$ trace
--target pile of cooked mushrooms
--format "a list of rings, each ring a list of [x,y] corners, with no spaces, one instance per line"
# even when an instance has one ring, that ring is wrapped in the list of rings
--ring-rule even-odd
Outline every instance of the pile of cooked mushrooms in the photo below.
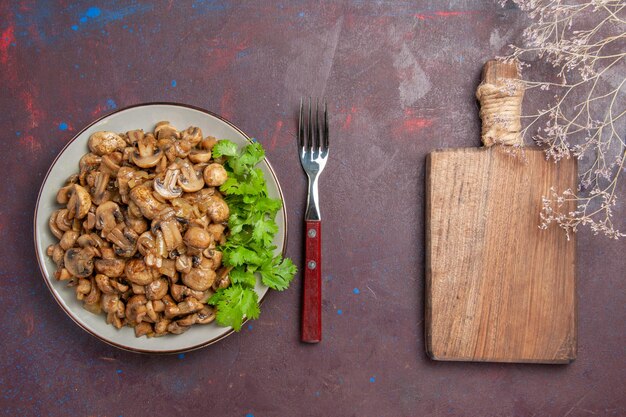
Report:
[[[218,189],[228,178],[220,158],[212,158],[212,148],[218,142],[211,136],[204,138],[200,128],[192,126],[180,132],[166,120],[156,124],[154,132],[134,130],[123,133],[100,131],[92,134],[88,140],[89,151],[79,160],[79,172],[71,176],[57,194],[57,202],[65,207],[54,211],[49,220],[50,229],[60,243],[48,246],[47,253],[57,265],[56,279],[68,282],[86,309],[94,313],[106,313],[106,322],[118,328],[126,325],[133,327],[137,337],[184,333],[192,324],[207,324],[215,319],[215,309],[205,303],[215,290],[230,286],[229,269],[222,266],[222,254],[215,248],[225,241],[229,208]]]

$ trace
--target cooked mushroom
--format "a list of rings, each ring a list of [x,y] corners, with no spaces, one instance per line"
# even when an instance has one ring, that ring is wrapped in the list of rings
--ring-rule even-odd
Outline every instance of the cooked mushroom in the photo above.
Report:
[[[121,165],[123,161],[123,154],[120,152],[115,152],[103,156],[100,167],[100,171],[109,175],[112,177],[116,177],[120,169],[121,169]]]
[[[217,278],[212,287],[216,291],[220,289],[227,288],[231,283],[230,278],[228,273],[228,269],[224,269],[224,270],[218,273],[217,274]]]
[[[110,259],[99,259],[95,260],[94,265],[97,272],[111,278],[115,278],[120,277],[124,273],[125,265],[125,260],[120,258],[114,258]]]
[[[189,247],[201,251],[209,247],[213,240],[211,234],[207,231],[202,228],[198,227],[190,227],[185,234],[184,239],[184,243]]]
[[[111,201],[107,201],[96,208],[95,218],[96,223],[95,226],[98,230],[102,230],[105,237],[115,228],[117,224],[124,221],[124,217],[119,207],[119,205]]]
[[[79,168],[81,173],[85,173],[89,171],[93,170],[97,168],[101,162],[101,157],[93,153],[86,153],[79,161]]]
[[[148,168],[156,166],[163,155],[162,151],[157,146],[155,138],[150,133],[137,140],[137,150],[132,155],[132,162],[142,168]]]
[[[188,327],[198,322],[198,315],[197,313],[193,313],[186,316],[180,319],[176,320],[176,323],[180,326]]]
[[[51,215],[48,223],[49,227],[50,230],[57,239],[61,239],[63,237],[64,231],[58,227],[57,223],[56,223],[59,210],[57,210]]]
[[[95,281],[98,287],[102,293],[107,294],[113,294],[117,293],[116,288],[114,288],[111,284],[109,277],[103,274],[96,274],[95,279]]]
[[[168,277],[171,278],[175,277],[177,272],[176,268],[176,264],[178,257],[176,260],[172,259],[164,259],[160,258],[161,260],[161,265],[156,267],[158,268],[159,273]]]
[[[181,139],[189,141],[195,147],[198,143],[202,141],[203,137],[201,129],[198,127],[192,126],[190,126],[182,132],[182,134]]]
[[[184,273],[188,273],[190,272],[193,265],[192,263],[192,259],[190,256],[186,255],[181,255],[177,257],[175,265],[177,271]]]
[[[145,286],[141,285],[133,284],[131,284],[131,287],[133,294],[140,294],[145,295]]]
[[[218,141],[215,137],[211,136],[208,136],[202,140],[199,145],[202,149],[212,150],[215,145],[216,145]]]
[[[201,324],[208,324],[214,321],[216,317],[216,312],[214,308],[210,306],[206,305],[197,313],[197,319],[196,323]]]
[[[155,330],[155,334],[156,336],[160,336],[164,335],[168,333],[167,329],[171,322],[171,320],[165,318],[160,320],[154,326]]]
[[[196,164],[201,163],[206,163],[210,161],[211,157],[212,154],[210,150],[198,149],[193,149],[189,152],[188,157],[190,161]]]
[[[229,208],[226,202],[220,197],[213,195],[210,201],[206,208],[213,222],[218,223],[224,222],[228,220],[230,213]]]
[[[202,177],[197,174],[194,168],[188,160],[184,159],[179,162],[181,175],[178,179],[178,182],[183,191],[188,192],[194,192],[198,191],[204,187],[205,183]]]
[[[146,285],[145,292],[146,296],[148,300],[159,300],[163,298],[167,294],[168,290],[168,282],[166,279],[160,278]]]
[[[90,306],[89,311],[100,313],[100,302],[101,292],[98,286],[95,282],[95,278],[90,278],[90,292],[84,300],[84,306]]]
[[[157,270],[147,266],[144,261],[140,259],[135,258],[131,259],[126,263],[125,270],[126,279],[132,283],[139,285],[145,285],[149,284],[159,276],[158,271]]]
[[[70,197],[68,201],[67,207],[68,211],[68,218],[70,219],[74,218],[81,219],[87,215],[91,206],[91,199],[89,194],[86,189],[81,186],[77,184],[74,184],[70,192]]]
[[[114,244],[115,253],[119,256],[127,258],[131,257],[136,253],[138,236],[132,229],[125,227],[124,223],[120,223],[109,233],[105,236],[107,240]]]
[[[83,300],[84,296],[88,295],[91,291],[91,281],[87,279],[81,278],[78,280],[78,284],[75,288],[76,295],[79,300]]]
[[[69,280],[73,278],[72,274],[65,268],[60,268],[62,269],[58,269],[55,273],[55,278],[60,281]]]
[[[69,230],[64,233],[59,243],[60,247],[64,250],[68,250],[69,248],[73,247],[77,240],[79,236],[79,233],[73,230]]]
[[[161,196],[166,199],[173,199],[179,197],[184,190],[176,185],[179,180],[180,170],[174,164],[166,171],[163,179],[159,178],[155,178],[153,185],[155,191]]]
[[[123,150],[127,143],[116,133],[108,131],[98,131],[91,135],[88,141],[88,145],[91,152],[99,156],[102,156],[118,150]]]
[[[215,186],[213,187],[221,186],[227,180],[228,176],[226,171],[222,164],[214,163],[207,166],[204,170],[203,174],[205,183],[209,186]]]
[[[65,252],[61,246],[57,244],[58,245],[53,245],[52,251],[49,255],[55,263],[57,266],[57,268],[61,268],[63,266],[64,258],[64,254]]]
[[[57,193],[56,198],[57,203],[64,205],[68,204],[70,194],[73,186],[73,184],[69,184],[69,185],[63,187],[59,189]]]
[[[176,323],[177,322],[173,322],[168,325],[167,330],[169,332],[175,334],[181,334],[188,330],[190,328],[186,326],[181,326]]]
[[[73,223],[72,219],[69,216],[69,210],[66,208],[64,209],[57,210],[55,219],[55,223],[58,229],[64,232],[72,229]]]
[[[176,218],[175,220],[174,211],[170,208],[168,208],[159,213],[152,223],[152,232],[156,234],[159,229],[162,233],[166,248],[168,252],[181,249],[183,242],[182,236]]]
[[[135,169],[131,167],[124,166],[120,168],[117,174],[117,184],[120,195],[124,203],[128,203],[128,194],[130,190],[129,181],[134,178]]]
[[[140,324],[147,313],[147,309],[146,306],[147,300],[144,295],[133,295],[128,301],[126,305],[125,314],[126,317],[131,324]]]
[[[167,138],[173,138],[177,139],[180,138],[180,135],[173,125],[171,125],[169,121],[161,121],[156,124],[154,131],[155,134],[158,139]]]
[[[216,273],[211,268],[212,264],[210,260],[203,258],[198,267],[192,268],[190,272],[182,274],[182,280],[184,284],[192,289],[199,291],[205,291],[211,287],[216,278]]]
[[[145,185],[137,186],[130,191],[130,197],[140,210],[143,216],[151,220],[155,218],[158,213],[163,209],[163,204],[156,199],[152,193],[152,190]]]
[[[92,274],[94,265],[93,260],[94,255],[93,248],[71,248],[65,252],[64,259],[64,265],[71,275],[77,277],[82,278],[90,276]]]
[[[99,205],[106,201],[110,198],[110,193],[107,189],[109,183],[110,175],[107,173],[101,172],[97,172],[95,177],[95,181],[94,186],[92,192],[92,200],[94,203]]]

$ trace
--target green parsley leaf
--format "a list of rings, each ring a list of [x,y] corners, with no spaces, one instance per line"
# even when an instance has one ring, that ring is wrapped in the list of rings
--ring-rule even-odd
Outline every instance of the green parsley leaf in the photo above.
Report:
[[[258,297],[254,289],[244,287],[239,284],[234,284],[227,288],[221,289],[212,296],[208,303],[217,307],[216,319],[219,325],[233,327],[235,331],[240,331],[244,318],[255,319],[259,317],[260,313],[260,309],[258,303]]]
[[[254,289],[257,280],[255,273],[259,274],[263,283],[269,287],[281,291],[287,288],[297,271],[291,260],[275,255],[276,247],[271,243],[279,229],[274,218],[282,206],[280,200],[269,198],[263,171],[254,166],[264,158],[265,153],[260,143],[248,144],[239,151],[235,143],[221,139],[212,150],[214,157],[225,157],[224,166],[229,177],[220,189],[230,209],[228,225],[229,230],[226,243],[218,248],[223,252],[223,265],[231,268],[229,274],[232,283],[230,287],[218,290],[208,302],[217,307],[216,319],[219,325],[231,326],[238,331],[245,317],[249,319],[257,318],[260,312],[257,295]]]

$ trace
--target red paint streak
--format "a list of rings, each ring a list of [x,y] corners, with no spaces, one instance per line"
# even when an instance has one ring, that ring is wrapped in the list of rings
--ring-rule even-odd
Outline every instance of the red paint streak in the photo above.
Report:
[[[350,128],[352,121],[353,116],[356,112],[357,110],[355,106],[352,106],[349,113],[347,115],[344,123],[342,127],[343,130],[346,130]]]
[[[237,43],[223,38],[212,38],[209,42],[210,51],[208,55],[208,64],[204,66],[204,71],[205,76],[212,76],[224,73],[236,59],[238,53],[248,48],[249,45],[247,41],[241,41]]]
[[[226,89],[223,94],[220,101],[220,114],[224,117],[228,119],[232,118],[233,112],[233,93],[231,89]]]
[[[29,337],[33,334],[34,330],[34,316],[32,312],[29,312],[23,316],[24,325],[26,333],[26,336]]]
[[[279,119],[276,123],[274,131],[270,141],[270,144],[269,149],[272,150],[274,149],[276,145],[283,125],[283,121]]]
[[[98,104],[91,113],[92,116],[96,116],[100,115],[105,112],[109,109],[106,105],[100,104]]]
[[[41,150],[42,146],[32,135],[27,135],[25,136],[19,140],[19,144],[25,147],[30,150],[31,153],[35,153]]]
[[[403,125],[403,129],[408,132],[415,132],[427,127],[430,127],[433,123],[433,119],[415,118],[404,120]]]
[[[429,13],[418,13],[413,16],[421,21],[433,19],[436,17],[440,17],[444,18],[451,17],[468,15],[477,13],[477,11],[436,11]]]
[[[9,52],[8,50],[11,44],[15,42],[14,29],[14,25],[11,25],[4,30],[0,36],[0,62],[2,65],[6,65],[8,61],[9,57]]]
[[[29,90],[25,90],[21,92],[20,97],[26,109],[30,116],[31,122],[31,128],[38,127],[39,123],[44,116],[44,112],[37,106],[33,98],[33,93]]]

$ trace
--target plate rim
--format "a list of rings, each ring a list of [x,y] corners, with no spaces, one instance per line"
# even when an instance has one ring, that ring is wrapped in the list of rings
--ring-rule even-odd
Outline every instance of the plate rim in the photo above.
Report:
[[[39,250],[38,239],[37,216],[44,187],[53,168],[57,163],[59,158],[74,141],[87,130],[104,119],[127,110],[139,107],[146,107],[158,105],[174,106],[198,111],[222,121],[240,133],[250,144],[255,142],[246,133],[224,117],[201,107],[185,103],[165,101],[154,101],[134,104],[116,109],[101,116],[86,125],[71,138],[62,148],[51,163],[41,183],[37,197],[33,217],[33,240],[37,262],[42,278],[55,301],[72,321],[88,334],[109,345],[125,351],[143,354],[164,355],[188,352],[214,344],[234,333],[233,327],[223,334],[204,342],[185,348],[165,350],[155,350],[131,347],[109,340],[90,329],[78,320],[70,310],[63,305],[55,293],[41,263],[41,254]],[[264,160],[276,184],[279,196],[282,202],[282,208],[284,223],[282,257],[286,255],[288,232],[288,222],[285,197],[273,167],[265,155]],[[272,289],[268,287],[267,291],[260,298],[258,305],[262,305],[268,294]],[[247,317],[241,325],[249,321]]]

